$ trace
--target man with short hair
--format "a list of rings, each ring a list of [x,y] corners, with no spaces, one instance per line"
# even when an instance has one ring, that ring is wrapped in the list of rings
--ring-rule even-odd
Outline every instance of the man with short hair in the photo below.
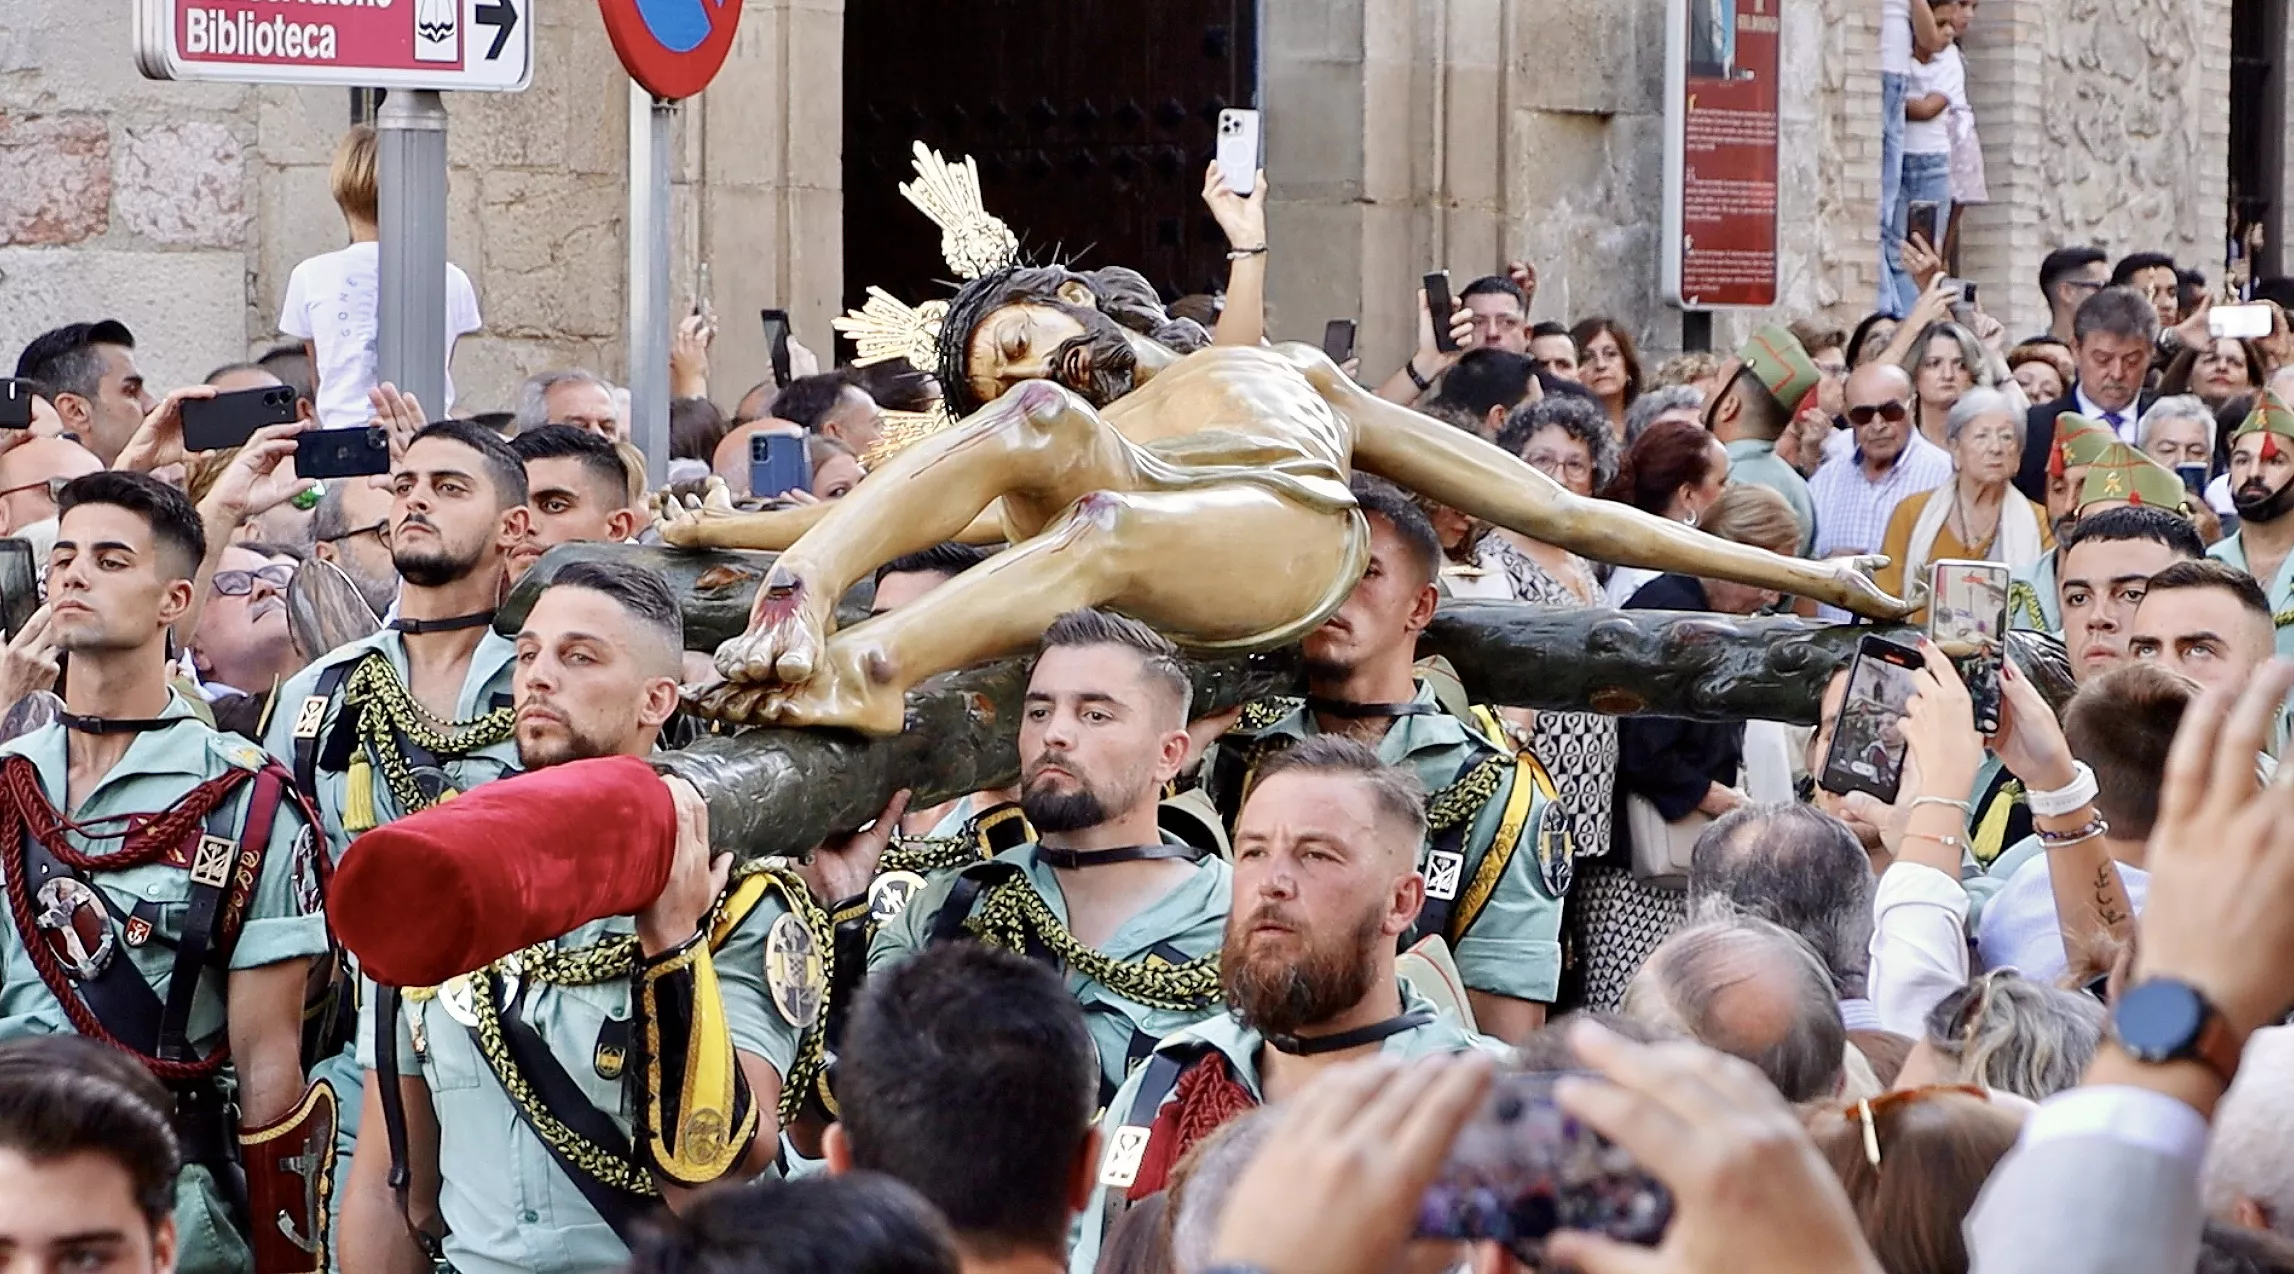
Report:
[[[2073,679],[2081,685],[2126,660],[2125,636],[2154,576],[2175,563],[2204,556],[2204,545],[2189,521],[2176,513],[2152,506],[2130,506],[2098,512],[2079,521],[2062,544],[2060,590],[2066,651]]]
[[[393,560],[388,538],[392,498],[389,488],[359,477],[330,482],[313,515],[314,557],[340,568],[378,619],[389,615],[397,601],[400,582]]]
[[[157,403],[134,359],[135,340],[126,325],[110,318],[92,323],[73,323],[36,336],[21,352],[14,375],[45,384],[68,432],[109,467]]]
[[[1832,979],[1815,953],[1794,934],[1765,920],[1744,916],[1694,924],[1675,931],[1658,946],[1628,987],[1622,1012],[1641,1023],[1678,1033],[1755,1064],[1788,1102],[1807,1102],[1837,1095],[1843,1082],[1847,1036]]]
[[[612,440],[620,440],[622,430],[613,386],[592,372],[577,368],[538,373],[528,378],[518,390],[514,420],[514,433],[548,424],[567,424]]]
[[[2180,279],[2174,258],[2170,254],[2153,251],[2139,251],[2124,256],[2114,265],[2110,279],[2110,286],[2129,288],[2145,297],[2153,305],[2159,330],[2172,329],[2180,320]]]
[[[1538,323],[1530,329],[1526,352],[1547,375],[1574,383],[1580,380],[1579,355],[1574,339],[1565,324],[1550,319]]]
[[[2263,584],[2277,634],[2277,649],[2294,654],[2294,518],[2286,515],[2294,509],[2294,409],[2274,390],[2265,390],[2231,438],[2230,481],[2232,496],[2240,516],[2239,529],[2207,550],[2210,556],[2241,569]]]
[[[1708,899],[1721,899],[1738,914],[1757,916],[1791,931],[1814,950],[1829,972],[1847,1029],[1882,1029],[1864,987],[1873,922],[1871,862],[1847,824],[1806,804],[1787,802],[1742,806],[1707,825],[1694,846],[1687,885],[1692,910]]]
[[[1427,412],[1454,410],[1467,412],[1480,422],[1479,434],[1487,440],[1495,437],[1514,408],[1540,395],[1536,363],[1525,355],[1504,350],[1475,348],[1464,352],[1443,376],[1437,391],[1424,405]]]
[[[2075,315],[2082,302],[2109,284],[2108,256],[2101,248],[2089,245],[2062,247],[2049,253],[2040,264],[2038,282],[2049,309],[2050,325],[2046,331],[2029,339],[2053,338],[2068,346],[2074,343]]]
[[[2056,544],[2032,563],[2011,569],[2009,616],[2011,627],[2062,635],[2060,580],[2062,560],[2071,528],[2078,522],[2090,470],[2117,445],[2116,435],[2104,426],[2072,411],[2056,416],[2055,432],[2047,462],[2046,509]]]
[[[104,463],[82,445],[62,438],[30,436],[0,454],[0,534],[33,540],[38,560],[45,561],[47,546],[53,542],[53,522],[57,515],[56,494],[69,480],[105,469]],[[43,533],[26,536],[26,530],[47,523]]]
[[[2139,449],[2162,466],[2172,470],[2185,465],[2196,465],[2207,471],[2212,469],[2217,422],[2214,412],[2197,395],[2183,394],[2158,399],[2143,412],[2139,425]]]
[[[1561,906],[1573,873],[1573,840],[1551,779],[1535,759],[1501,738],[1496,720],[1463,705],[1447,708],[1415,667],[1417,640],[1435,613],[1442,556],[1438,535],[1414,499],[1382,481],[1359,474],[1351,487],[1370,528],[1369,565],[1345,603],[1303,641],[1308,697],[1270,701],[1247,712],[1205,761],[1206,790],[1232,827],[1266,759],[1314,737],[1338,733],[1373,746],[1384,763],[1409,769],[1431,793],[1438,819],[1419,850],[1429,901],[1411,929],[1412,942],[1438,937],[1449,945],[1481,1028],[1502,1039],[1517,1039],[1539,1026],[1559,990]]]
[[[186,1143],[184,1267],[211,1270],[245,1269],[250,1242],[271,1269],[284,1239],[274,1220],[284,1210],[293,1234],[316,1234],[304,1187],[332,1169],[313,1161],[308,1178],[295,1176],[280,1156],[302,1153],[306,1137],[331,1145],[334,1097],[322,1090],[307,1106],[301,1047],[306,983],[314,959],[330,947],[319,896],[323,874],[308,813],[285,772],[253,744],[215,731],[169,683],[168,636],[189,610],[206,539],[198,514],[180,492],[140,473],[104,472],[76,479],[60,493],[61,520],[48,571],[49,636],[70,661],[62,719],[1,745],[0,815],[14,923],[0,932],[0,1038],[79,1032],[126,1052],[177,1083],[174,1117]],[[242,1164],[257,1229],[252,1236],[214,1228]],[[222,1080],[227,1057],[236,1083]]]
[[[674,857],[662,890],[636,914],[590,921],[518,955],[424,993],[380,991],[360,1023],[360,1057],[367,1074],[360,1144],[343,1193],[344,1269],[422,1268],[415,1224],[434,1215],[444,1230],[440,1256],[456,1270],[585,1271],[619,1267],[644,1215],[709,1185],[743,1180],[769,1168],[777,1158],[784,1082],[807,1094],[819,1076],[798,1071],[802,1036],[816,1024],[788,993],[806,989],[767,954],[768,934],[828,940],[794,919],[788,895],[805,887],[794,873],[760,864],[738,869],[710,847],[706,803],[689,784],[637,768],[552,777],[545,772],[568,763],[649,756],[676,705],[683,630],[676,599],[657,574],[630,562],[569,563],[538,596],[516,639],[516,742],[523,794],[546,803],[552,783],[666,785],[676,818]],[[477,833],[459,823],[478,797],[403,821],[384,834],[464,839]],[[415,1185],[402,1214],[393,1179],[400,1168]],[[553,977],[544,956],[570,969]],[[563,1135],[579,1128],[581,1152]],[[500,1040],[480,1028],[491,1017]]]
[[[1345,737],[1320,734],[1268,759],[1235,822],[1234,892],[1219,959],[1227,1011],[1166,1039],[1127,1079],[1102,1116],[1098,1187],[1070,1266],[1080,1274],[1094,1264],[1110,1210],[1164,1188],[1171,1170],[1199,1139],[1248,1106],[1286,1100],[1331,1066],[1370,1056],[1407,1057],[1478,1050],[1504,1053],[1499,1041],[1465,1030],[1401,982],[1395,963],[1396,944],[1414,927],[1428,894],[1417,851],[1427,834],[1424,788],[1408,769],[1386,764],[1368,745]]]
[[[202,688],[211,700],[236,693],[267,700],[274,687],[300,668],[288,623],[285,598],[296,564],[283,555],[269,553],[259,543],[238,543],[225,547],[210,584],[211,591],[187,645]]]
[[[1072,1221],[1088,1197],[1100,1150],[1093,1122],[1099,1094],[1099,1058],[1080,1009],[1054,972],[1040,963],[972,943],[949,943],[929,948],[908,963],[871,978],[847,1022],[836,1060],[837,1121],[826,1133],[824,1149],[830,1173],[879,1172],[913,1186],[946,1218],[968,1270],[1062,1269]]]
[[[1217,948],[1229,898],[1227,863],[1200,847],[1173,843],[1159,832],[1158,801],[1188,755],[1191,682],[1174,646],[1141,623],[1106,611],[1080,610],[1061,615],[1045,632],[1029,679],[1019,729],[1022,809],[1035,839],[925,886],[872,940],[868,962],[871,973],[898,965],[937,941],[967,937],[1060,963],[1098,1044],[1102,1099],[1112,1094],[1130,1067],[1166,1035],[1211,1013],[1217,1002]]]
[[[1770,324],[1759,329],[1739,352],[1734,373],[1705,409],[1706,427],[1725,444],[1730,460],[1730,481],[1765,486],[1784,497],[1801,527],[1801,553],[1813,551],[1819,520],[1807,482],[1794,467],[1776,455],[1777,444],[1805,400],[1824,378],[1796,337],[1782,325]]]
[[[1925,438],[1915,426],[1913,384],[1908,374],[1896,364],[1874,361],[1853,369],[1844,388],[1845,413],[1856,435],[1854,451],[1827,459],[1808,484],[1818,527],[1813,556],[1824,558],[1879,553],[1892,512],[1903,499],[1950,482],[1955,468],[1949,454]],[[1819,606],[1818,615],[1837,621],[1847,617],[1839,608]]]
[[[2216,1110],[2212,1133],[2207,1142],[2201,1189],[2207,1212],[2217,1220],[2294,1240],[2294,1026],[2275,1026],[2253,1032],[2245,1044],[2237,1075]]]
[[[867,457],[881,439],[884,427],[883,416],[875,401],[843,374],[833,372],[794,380],[774,398],[768,415],[796,423],[809,432],[843,443],[857,456]]]
[[[513,582],[551,547],[568,542],[626,542],[645,526],[646,514],[632,503],[630,473],[615,443],[594,432],[567,425],[552,424],[521,432],[509,445],[526,465],[530,535],[510,555],[509,570]]]
[[[2143,393],[2158,329],[2156,310],[2146,297],[2125,287],[2106,287],[2081,302],[2074,317],[2072,343],[2077,376],[2062,398],[2030,408],[2025,437],[2054,437],[2057,416],[2073,411],[2108,428],[2120,440],[2133,444],[2139,440],[2140,411],[2149,404]],[[2047,493],[2048,450],[2027,447],[2014,484],[2029,498],[2043,502]]]
[[[0,1248],[10,1268],[28,1271],[103,1271],[107,1274],[169,1274],[205,1263],[206,1254],[181,1251],[183,1234],[174,1215],[181,1155],[165,1090],[131,1061],[93,1041],[63,1038],[19,1041],[0,1046]]]
[[[920,597],[959,574],[986,561],[990,555],[985,549],[950,541],[888,562],[877,570],[870,614],[879,614],[896,609]]]
[[[1529,300],[1521,286],[1505,276],[1492,274],[1475,279],[1459,293],[1459,302],[1472,317],[1475,347],[1497,349],[1517,354],[1529,354],[1528,318]]]
[[[2245,685],[2275,651],[2275,633],[2271,611],[2260,586],[2246,572],[2214,558],[2178,561],[2152,576],[2130,625],[2126,651],[2132,660],[2155,663],[2205,686],[2232,689]]]

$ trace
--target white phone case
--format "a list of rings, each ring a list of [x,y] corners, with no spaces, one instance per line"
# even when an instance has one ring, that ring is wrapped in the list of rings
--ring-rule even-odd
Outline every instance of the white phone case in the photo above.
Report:
[[[1228,109],[1219,113],[1216,159],[1222,173],[1222,184],[1235,193],[1247,197],[1255,190],[1256,175],[1262,164],[1260,156],[1260,118],[1257,110]]]

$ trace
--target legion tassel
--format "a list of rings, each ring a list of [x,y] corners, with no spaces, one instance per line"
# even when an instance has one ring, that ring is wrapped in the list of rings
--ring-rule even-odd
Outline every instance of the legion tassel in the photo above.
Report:
[[[373,769],[369,759],[361,749],[354,753],[346,772],[346,790],[342,819],[345,834],[354,835],[371,830],[377,825],[374,803]]]

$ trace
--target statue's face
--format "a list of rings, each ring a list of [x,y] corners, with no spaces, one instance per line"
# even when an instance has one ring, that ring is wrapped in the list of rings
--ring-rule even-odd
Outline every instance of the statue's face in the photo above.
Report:
[[[971,391],[983,402],[992,402],[1021,381],[1050,380],[1078,393],[1095,406],[1104,406],[1131,390],[1137,358],[1121,325],[1087,305],[1048,300],[1011,303],[991,311],[973,330],[967,352],[967,377]]]

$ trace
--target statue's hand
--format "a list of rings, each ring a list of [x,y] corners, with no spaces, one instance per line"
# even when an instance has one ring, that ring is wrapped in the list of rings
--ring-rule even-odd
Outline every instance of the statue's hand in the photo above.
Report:
[[[1909,598],[1897,598],[1883,591],[1872,578],[1873,572],[1887,565],[1890,559],[1883,554],[1868,554],[1829,560],[1832,573],[1841,586],[1841,596],[1829,600],[1865,617],[1879,619],[1901,619],[1918,609],[1922,603],[1923,586],[1914,581]]]
[[[701,545],[700,528],[705,522],[738,515],[728,487],[721,478],[710,476],[700,496],[686,495],[681,497],[664,488],[651,496],[657,530],[663,542],[675,547],[697,547]]]

